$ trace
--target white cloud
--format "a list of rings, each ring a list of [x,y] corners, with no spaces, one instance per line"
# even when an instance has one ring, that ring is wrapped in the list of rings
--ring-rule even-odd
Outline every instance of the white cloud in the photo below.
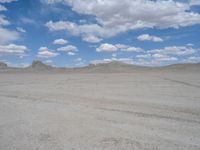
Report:
[[[159,42],[163,42],[163,39],[159,37],[150,35],[148,34],[143,34],[137,37],[137,39],[141,41],[148,41]]]
[[[130,46],[123,44],[115,44],[115,45],[118,49],[125,50],[130,47]]]
[[[196,5],[200,5],[200,0],[190,0],[190,5],[192,6]]]
[[[57,49],[57,51],[70,52],[77,52],[78,50],[78,48],[76,46],[72,45],[68,45],[64,47],[62,47]]]
[[[85,35],[83,38],[83,42],[84,41],[91,43],[97,43],[102,41],[102,39],[94,35],[90,34],[89,35]]]
[[[68,41],[63,39],[58,39],[54,40],[53,44],[62,45],[64,45],[68,43]]]
[[[16,1],[19,1],[17,0],[0,0],[0,3],[8,3]]]
[[[189,63],[187,62],[195,63],[200,62],[200,57],[199,55],[200,49],[195,49],[190,46],[172,46],[170,47],[165,47],[160,49],[156,49],[145,51],[143,51],[139,54],[130,58],[116,58],[116,55],[113,55],[113,57],[108,59],[97,60],[93,60],[90,62],[94,64],[103,63],[108,63],[114,61],[120,61],[131,64],[146,66],[160,66],[172,64],[181,63]],[[118,44],[112,46],[118,47],[118,50],[126,49],[129,47],[128,45]]]
[[[3,26],[10,25],[10,22],[7,20],[6,20],[4,15],[0,15],[0,26]]]
[[[70,56],[73,56],[77,54],[73,52],[68,52],[69,57]]]
[[[148,53],[155,53],[153,54],[157,53],[161,54],[170,55],[182,56],[194,54],[194,53],[198,50],[191,47],[179,46],[172,46],[170,47],[166,47],[161,49],[157,49],[148,51]]]
[[[6,44],[10,42],[14,41],[20,38],[20,36],[18,32],[7,30],[9,29],[1,28],[0,26],[0,44]]]
[[[46,24],[51,31],[61,30],[65,30],[69,32],[74,35],[92,34],[101,38],[110,37],[117,35],[119,33],[126,32],[132,30],[144,28],[176,28],[200,24],[200,14],[190,11],[190,3],[182,3],[171,0],[160,0],[156,1],[148,0],[126,0],[121,3],[121,0],[97,0],[93,1],[87,0],[82,1],[80,0],[50,0],[52,1],[46,0],[51,3],[61,2],[72,7],[72,10],[80,14],[85,14],[95,16],[98,24],[89,24],[79,25],[71,22],[65,21],[53,22],[51,21]]]
[[[57,53],[52,50],[50,50],[46,47],[40,47],[38,53],[38,57],[43,58],[50,58],[55,57],[59,55],[59,53]]]
[[[10,25],[10,22],[7,20],[6,20],[4,15],[0,15],[0,44],[6,44],[10,42],[14,41],[20,38],[20,36],[18,32],[7,29],[4,27],[2,26]]]
[[[118,44],[112,45],[114,44],[103,43],[105,44],[101,44],[100,47],[96,48],[96,51],[99,52],[115,52],[119,50],[126,52],[143,52],[144,50],[142,48],[136,47],[131,46],[122,44]]]
[[[96,48],[96,51],[99,52],[114,52],[118,50],[118,48],[114,45],[106,43],[102,44],[101,43],[100,47]]]
[[[142,54],[135,56],[138,58],[147,58],[145,59],[150,58],[153,56],[150,54]]]
[[[0,45],[0,55],[14,55],[21,56],[25,55],[25,54],[28,50],[26,46],[22,45],[8,44],[10,45]]]
[[[189,57],[186,61],[188,62],[195,63],[200,62],[200,56],[193,56]]]
[[[79,57],[80,58],[78,58],[74,60],[79,62],[84,60],[83,59]]]
[[[48,27],[50,31],[61,31],[63,30],[69,32],[71,35],[76,36],[81,36],[83,40],[90,42],[91,40],[94,44],[94,41],[101,41],[101,37],[107,36],[111,34],[111,32],[108,33],[106,30],[97,24],[87,24],[79,25],[75,23],[67,21],[60,21],[56,22],[50,21],[46,23],[46,27]]]
[[[75,66],[79,67],[83,66],[82,67],[86,65],[84,60],[83,59],[79,57],[80,58],[77,58],[73,61],[75,62]]]
[[[158,61],[175,61],[179,60],[175,57],[170,56],[162,54],[157,53],[155,54],[149,54],[137,55],[136,58],[149,59],[149,60]]]
[[[134,63],[133,59],[129,58],[108,58],[108,59],[94,60],[90,61],[91,64],[95,64],[95,65],[103,63],[109,63],[115,61],[116,61],[128,64],[133,64]]]
[[[129,48],[123,50],[121,51],[132,52],[143,52],[143,49],[138,47],[127,47]]]
[[[191,47],[191,45],[187,46],[175,46],[165,47],[160,49],[156,49],[145,51],[142,53],[144,54],[136,55],[137,61],[139,63],[142,65],[155,66],[172,64],[177,63],[181,63],[196,62],[200,62],[200,58],[199,53],[200,49],[196,49]]]
[[[171,46],[158,49],[156,49],[145,51],[141,54],[137,55],[136,56],[137,61],[135,61],[136,64],[148,66],[159,66],[172,64],[181,63],[193,63],[200,62],[200,58],[199,53],[200,49],[198,49],[192,48],[192,45],[190,44],[186,46]]]
[[[26,30],[21,27],[17,27],[17,29],[16,27],[17,31],[24,33],[26,33]]]
[[[7,11],[7,8],[0,4],[0,11]]]
[[[171,57],[167,55],[159,54],[153,54],[152,57],[157,61],[176,61],[179,60],[175,57]]]
[[[187,46],[189,47],[193,47],[195,45],[191,43],[188,43]]]
[[[104,59],[100,60],[91,60],[90,62],[91,64],[95,64],[95,65],[103,63],[107,63],[111,62],[111,59]]]
[[[45,26],[49,28],[50,31],[55,31],[64,30],[68,30],[70,26],[68,22],[61,21],[57,22],[50,21],[46,23]]]

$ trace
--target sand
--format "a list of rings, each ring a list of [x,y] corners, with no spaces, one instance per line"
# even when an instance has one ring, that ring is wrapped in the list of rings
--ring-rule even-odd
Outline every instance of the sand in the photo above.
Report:
[[[3,150],[179,150],[200,150],[200,71],[176,71],[168,69],[169,70],[147,71],[137,71],[130,73],[60,73],[50,73],[8,72],[0,73],[0,149]]]

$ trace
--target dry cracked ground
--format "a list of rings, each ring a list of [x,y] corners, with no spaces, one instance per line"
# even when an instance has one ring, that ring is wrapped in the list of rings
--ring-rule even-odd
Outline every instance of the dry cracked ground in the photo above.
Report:
[[[58,73],[0,73],[0,149],[3,150],[200,150],[200,77],[199,72],[175,72],[171,71],[167,72],[152,72],[125,73]]]

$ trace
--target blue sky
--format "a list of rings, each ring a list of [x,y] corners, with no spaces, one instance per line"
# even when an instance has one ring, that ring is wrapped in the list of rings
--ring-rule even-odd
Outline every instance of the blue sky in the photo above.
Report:
[[[156,0],[152,1],[148,0],[124,0],[123,3],[119,0],[27,0],[0,0],[0,61],[6,62],[12,66],[27,66],[34,60],[40,60],[46,63],[57,66],[83,66],[92,63],[98,63],[114,61],[114,60],[132,64],[152,66],[165,65],[177,63],[193,63],[200,62],[200,0]]]

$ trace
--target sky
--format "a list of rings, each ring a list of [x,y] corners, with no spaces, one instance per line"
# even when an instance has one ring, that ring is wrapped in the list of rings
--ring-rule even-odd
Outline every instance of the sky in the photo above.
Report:
[[[45,63],[55,66],[62,67],[78,67],[90,64],[95,64],[114,61],[119,61],[131,64],[149,66],[158,66],[181,63],[196,63],[200,62],[200,0],[109,0],[0,0],[0,61],[7,63],[11,66],[20,67],[25,67],[31,64],[33,60],[40,60]]]

